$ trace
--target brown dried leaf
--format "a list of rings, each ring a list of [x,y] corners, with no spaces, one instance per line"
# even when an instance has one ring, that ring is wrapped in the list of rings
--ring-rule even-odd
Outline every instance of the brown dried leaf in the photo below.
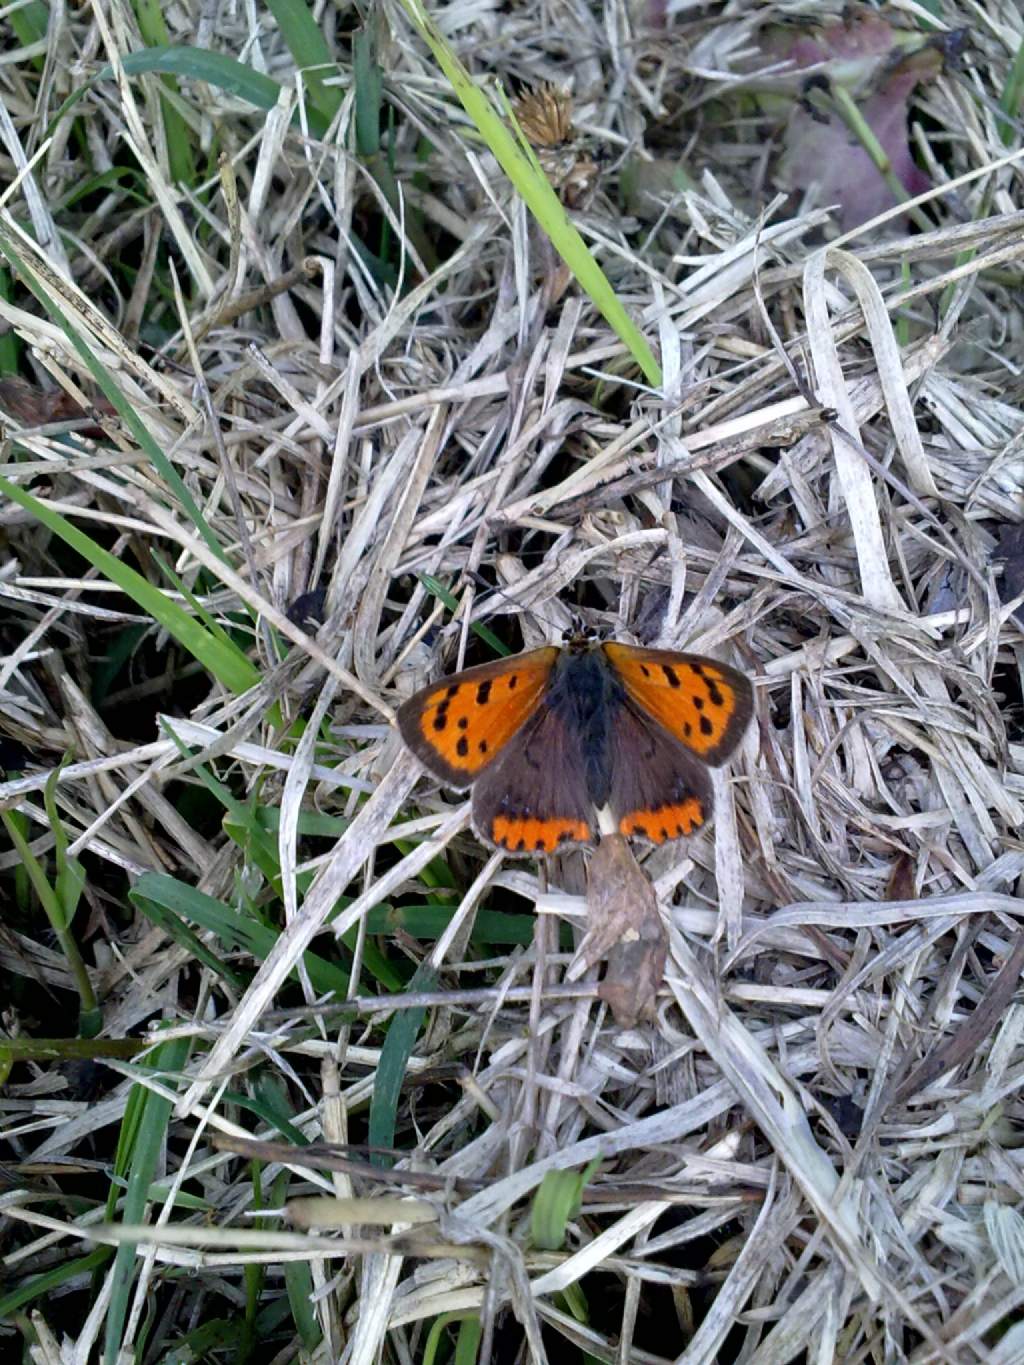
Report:
[[[916,894],[914,861],[905,853],[899,852],[894,860],[887,887],[887,899],[895,901],[911,900]]]
[[[792,62],[796,69],[813,68],[817,82],[844,86],[854,96],[862,116],[889,159],[894,174],[910,196],[930,188],[930,179],[915,162],[908,136],[909,101],[919,83],[933,81],[942,70],[943,54],[937,46],[908,46],[910,35],[879,15],[864,12],[845,22],[832,22],[802,32],[779,28],[765,41],[765,54]],[[822,203],[839,203],[842,226],[847,230],[871,219],[892,205],[894,196],[867,151],[837,115],[826,116],[797,104],[791,111],[779,173],[780,182],[795,190],[817,185]]]
[[[589,864],[587,897],[590,928],[582,950],[589,964],[604,958],[608,964],[598,995],[608,1004],[619,1027],[634,1027],[640,1020],[653,1018],[657,993],[662,982],[669,939],[660,915],[654,891],[623,836],[615,834],[603,836]]]
[[[0,412],[15,418],[22,427],[33,428],[61,422],[84,420],[89,415],[64,390],[45,390],[17,376],[8,376],[0,379]],[[104,416],[116,416],[114,407],[106,399],[99,399],[93,404],[94,411]],[[83,429],[83,434],[102,437],[102,428],[92,425]]]

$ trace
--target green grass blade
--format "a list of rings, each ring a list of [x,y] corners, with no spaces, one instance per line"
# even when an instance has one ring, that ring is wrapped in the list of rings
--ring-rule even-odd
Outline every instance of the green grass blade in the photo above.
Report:
[[[312,1303],[314,1288],[309,1264],[299,1261],[287,1261],[283,1267],[286,1291],[293,1321],[303,1347],[302,1359],[311,1359],[320,1343],[322,1334]],[[282,1208],[286,1201],[291,1174],[285,1169],[274,1181],[270,1203],[273,1207]]]
[[[175,75],[202,82],[245,101],[257,109],[268,112],[276,106],[283,87],[271,78],[224,54],[184,45],[172,45],[164,47],[153,47],[123,56],[122,66],[128,76],[151,73]],[[49,133],[88,90],[97,83],[114,79],[113,67],[107,65],[66,99],[50,123]],[[321,136],[327,131],[328,121],[317,108],[310,106],[306,111],[307,124],[313,136]]]
[[[312,1303],[314,1288],[309,1265],[303,1262],[287,1261],[283,1268],[286,1290],[294,1324],[304,1348],[304,1358],[311,1358],[321,1342],[322,1334]]]
[[[0,376],[17,374],[22,344],[14,329],[10,327],[0,338]],[[7,268],[0,268],[0,299],[6,302],[12,302],[14,297],[13,277]]]
[[[353,42],[353,76],[355,91],[355,125],[357,154],[364,158],[374,158],[380,151],[380,118],[383,95],[383,74],[377,60],[375,36],[365,25],[355,36]]]
[[[431,575],[423,574],[419,578],[425,590],[442,602],[447,609],[454,615],[459,606],[458,600],[442,582]],[[470,622],[470,630],[481,640],[495,650],[498,655],[504,657],[509,655],[513,652],[486,626],[478,622]]]
[[[321,30],[308,7],[300,0],[268,0],[268,7],[276,20],[291,56],[302,73],[313,105],[328,122],[335,116],[342,102],[343,92],[339,87],[325,85],[325,77],[337,71],[337,66]]]
[[[148,901],[167,912],[216,935],[227,951],[242,947],[260,962],[265,962],[280,936],[272,929],[166,874],[146,872],[138,880],[128,895],[146,914]],[[302,962],[317,993],[334,992],[339,1000],[345,999],[350,976],[340,967],[307,950]]]
[[[237,695],[243,693],[259,681],[259,673],[245,655],[230,641],[215,637],[134,569],[125,564],[74,526],[61,515],[37,500],[34,496],[0,476],[0,492],[34,515],[39,522],[69,545],[127,595],[171,635],[224,686]]]
[[[195,595],[173,570],[156,549],[151,551],[153,560],[169,583],[185,600],[191,610],[192,618],[202,622],[211,635],[219,640],[227,647],[235,648],[228,633]]]
[[[478,1316],[470,1316],[463,1319],[459,1327],[453,1361],[453,1365],[474,1365],[478,1358],[478,1353],[482,1335],[482,1323]]]
[[[8,8],[6,18],[17,41],[22,47],[29,47],[45,40],[47,36],[49,14],[47,6],[39,0],[30,0],[30,3],[22,7],[14,6]]]
[[[113,1255],[113,1249],[105,1246],[96,1248],[84,1256],[72,1259],[37,1275],[0,1298],[0,1323],[36,1300],[48,1298],[77,1277],[88,1277],[103,1266]]]
[[[1000,101],[1000,108],[1014,120],[1019,117],[1024,99],[1024,38],[1022,38],[1014,58]],[[1007,121],[999,120],[999,134],[1004,145],[1010,147],[1017,133],[1014,125]]]
[[[531,1212],[531,1241],[537,1249],[557,1251],[564,1243],[567,1224],[579,1211],[584,1187],[601,1163],[595,1159],[582,1171],[563,1170],[549,1171],[544,1177],[534,1196]]]
[[[227,963],[217,956],[184,920],[152,898],[140,895],[135,887],[128,895],[147,918],[196,961],[202,963],[217,977],[226,982],[236,991],[241,993],[249,983]]]
[[[34,262],[28,262],[8,231],[0,225],[0,249],[10,262],[27,288],[33,293],[56,324],[63,330],[99,388],[114,408],[144,453],[148,455],[157,471],[174,494],[179,505],[213,553],[221,560],[225,557],[220,545],[179,473],[155,441],[131,404],[127,401],[108,370],[94,355],[43,282]]]
[[[66,920],[65,909],[57,890],[51,883],[46,870],[33,853],[24,822],[14,818],[14,812],[0,810],[0,820],[50,924],[76,985],[80,1003],[79,1024],[83,1037],[94,1037],[99,1030],[100,1014],[92,984],[76,941]],[[50,780],[55,783],[58,775],[55,771]]]
[[[127,1188],[123,1199],[122,1223],[136,1225],[143,1222],[151,1185],[164,1144],[172,1107],[171,1101],[139,1084],[133,1087],[130,1098],[131,1115],[126,1111],[122,1132],[126,1140],[120,1144],[115,1165],[117,1174],[127,1174]],[[115,1256],[112,1291],[106,1319],[104,1354],[106,1365],[117,1365],[124,1327],[137,1267],[135,1244],[126,1242],[118,1246]],[[149,1067],[174,1073],[182,1071],[188,1057],[189,1039],[176,1039],[158,1046],[147,1061]]]
[[[371,1147],[389,1148],[394,1146],[397,1120],[397,1107],[409,1059],[426,1014],[425,1007],[399,1011],[390,1023],[375,1077],[368,1124],[368,1140]],[[422,963],[417,969],[408,988],[413,991],[432,990],[437,983],[437,972]]]
[[[56,794],[60,773],[66,762],[66,758],[50,775],[44,789],[44,804],[50,829],[54,839],[54,858],[55,866],[54,891],[63,921],[63,930],[59,937],[63,946],[69,943],[74,954],[79,957],[78,971],[71,963],[73,972],[83,981],[85,990],[79,1017],[79,1032],[84,1039],[98,1037],[102,1027],[102,1012],[96,1001],[84,964],[80,959],[77,941],[71,933],[71,925],[85,886],[85,874],[83,866],[77,859],[68,856],[68,841],[56,800]]]
[[[630,318],[594,257],[569,219],[565,209],[539,165],[516,138],[482,90],[475,83],[419,0],[402,0],[466,110],[492,152],[554,246],[610,326],[628,348],[648,382],[657,388],[663,383],[660,368],[645,339]]]
[[[44,804],[54,842],[54,853],[56,868],[55,888],[62,912],[65,926],[70,928],[85,884],[84,870],[79,860],[67,856],[68,841],[56,802],[56,793],[61,771],[68,761],[66,756],[57,769],[52,770],[44,789]]]
[[[435,943],[451,922],[456,907],[437,904],[408,905],[375,907],[367,914],[366,931],[368,935],[394,935],[399,929],[414,938]],[[534,915],[481,909],[474,916],[472,941],[479,946],[517,944],[528,946],[535,936],[536,924]]]
[[[279,898],[283,896],[278,846],[257,823],[254,812],[246,811],[243,819],[233,818],[223,820],[224,831],[246,851],[248,861],[259,868]],[[363,966],[390,991],[402,990],[405,984],[374,944],[368,942],[363,945]],[[343,936],[341,941],[349,951],[353,950],[358,936],[358,929],[354,927]],[[313,879],[313,873],[299,875],[298,892],[303,896]],[[345,908],[347,901],[343,897],[327,919],[328,923]]]
[[[192,150],[192,133],[186,121],[167,98],[161,97],[161,104],[165,145],[172,181],[176,183],[191,186],[195,183],[197,176]],[[169,35],[162,5],[158,0],[135,0],[135,7],[141,37],[147,46],[166,47]],[[161,75],[161,81],[169,90],[177,92],[178,88],[174,76]]]

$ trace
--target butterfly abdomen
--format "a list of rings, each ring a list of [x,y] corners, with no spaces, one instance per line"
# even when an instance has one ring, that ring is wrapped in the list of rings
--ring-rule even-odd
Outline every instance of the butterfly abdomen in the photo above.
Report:
[[[545,698],[547,704],[558,711],[570,730],[579,736],[583,756],[588,794],[595,807],[607,805],[612,779],[612,728],[615,712],[625,702],[625,691],[597,649],[569,650],[559,658],[556,674]]]

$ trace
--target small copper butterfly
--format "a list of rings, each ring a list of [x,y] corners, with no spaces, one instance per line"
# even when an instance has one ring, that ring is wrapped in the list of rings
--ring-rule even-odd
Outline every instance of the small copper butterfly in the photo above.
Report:
[[[720,766],[736,749],[752,714],[752,684],[741,672],[708,657],[576,637],[570,638],[564,647],[548,646],[466,670],[426,686],[403,703],[397,714],[398,728],[407,745],[433,775],[451,788],[473,787],[473,824],[478,834],[492,844],[517,854],[549,854],[566,845],[593,843],[597,834],[595,812],[607,806],[620,833],[658,843],[690,834],[707,821],[712,811],[712,787],[705,766]]]

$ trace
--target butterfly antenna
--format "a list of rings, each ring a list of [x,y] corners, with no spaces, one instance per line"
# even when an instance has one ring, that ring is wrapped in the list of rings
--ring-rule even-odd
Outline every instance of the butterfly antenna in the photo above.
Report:
[[[534,608],[526,608],[522,601],[513,596],[498,585],[489,583],[475,570],[465,569],[463,573],[464,578],[469,578],[484,591],[478,599],[478,605],[486,604],[489,596],[495,594],[500,596],[519,610],[520,613],[529,610],[530,614],[550,627],[555,633],[560,629],[556,623]],[[581,623],[573,612],[571,629],[562,633],[564,637],[579,635]]]

